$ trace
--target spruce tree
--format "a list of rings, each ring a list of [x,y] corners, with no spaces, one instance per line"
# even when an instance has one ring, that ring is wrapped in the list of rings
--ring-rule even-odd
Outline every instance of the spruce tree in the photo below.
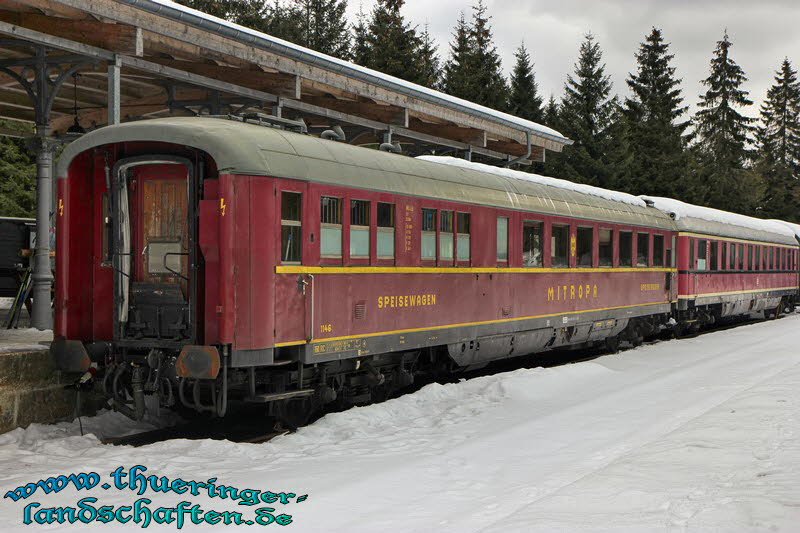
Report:
[[[557,130],[560,128],[559,121],[559,106],[552,93],[543,111],[543,120],[545,125],[549,127]]]
[[[581,45],[578,61],[575,65],[575,76],[569,75],[565,87],[565,94],[558,113],[559,131],[567,137],[573,140],[574,144],[565,146],[562,153],[549,155],[551,161],[547,166],[547,172],[557,177],[604,187],[611,186],[612,176],[609,160],[612,143],[610,132],[615,104],[615,98],[610,97],[612,84],[609,77],[605,73],[605,66],[602,62],[602,51],[592,35],[588,34]]]
[[[378,0],[373,9],[366,36],[366,53],[364,59],[364,65],[380,72],[416,83],[422,84],[424,81],[420,66],[419,48],[421,43],[415,28],[406,22],[400,11],[404,4],[404,0]]]
[[[761,124],[757,129],[758,151],[758,162],[756,167],[764,182],[764,195],[761,205],[760,216],[790,220],[798,220],[800,205],[800,83],[797,78],[797,74],[787,57],[782,63],[780,70],[776,73],[774,85],[768,90],[766,101],[761,106]]]
[[[429,88],[438,89],[440,84],[441,76],[441,69],[437,52],[438,47],[429,32],[428,25],[426,24],[420,38],[419,58],[420,64],[420,84]]]
[[[466,22],[464,12],[462,11],[456,24],[453,35],[453,40],[450,44],[450,55],[444,66],[442,88],[448,94],[468,100],[472,98],[474,92],[472,84],[470,61],[473,45],[471,41],[470,28]]]
[[[15,217],[34,217],[36,201],[35,197],[36,177],[35,159],[30,151],[26,148],[25,143],[22,139],[9,137],[0,137],[0,216]],[[13,128],[14,123],[2,121],[4,126]]]
[[[508,87],[502,71],[502,64],[493,39],[490,23],[490,17],[486,14],[487,9],[482,0],[479,0],[478,4],[473,7],[473,19],[470,32],[473,46],[470,56],[471,84],[474,92],[469,100],[488,107],[499,110],[505,110],[507,103]]]
[[[369,53],[370,53],[368,41],[368,24],[367,17],[363,10],[363,4],[361,4],[356,19],[356,23],[353,27],[353,40],[351,52],[351,60],[355,63],[366,67],[369,60]]]
[[[617,186],[629,193],[673,197],[693,202],[698,200],[698,192],[691,182],[691,176],[688,171],[687,140],[684,132],[690,122],[680,120],[687,108],[683,103],[679,86],[682,80],[675,78],[675,68],[670,65],[675,55],[668,53],[669,44],[664,41],[661,30],[654,27],[636,52],[637,70],[629,75],[627,82],[632,94],[625,102],[623,115],[628,124],[619,124],[618,134],[625,134],[631,154],[619,161],[628,161],[632,166],[627,173],[622,169],[618,169]]]
[[[707,89],[700,99],[695,117],[699,170],[698,174],[707,186],[705,201],[706,205],[725,210],[749,214],[754,212],[761,193],[760,180],[746,167],[750,159],[748,148],[753,119],[739,112],[753,104],[746,91],[740,87],[747,79],[742,69],[730,56],[731,42],[726,31],[722,39],[717,42],[710,68],[710,74],[703,82]]]
[[[510,88],[508,106],[507,111],[515,116],[540,123],[544,120],[544,112],[542,108],[542,99],[538,92],[538,88],[529,55],[523,43],[519,47],[515,54],[516,60],[510,81]]]
[[[348,59],[350,52],[350,36],[346,14],[347,0],[299,0],[294,7],[298,14],[296,18],[300,21],[299,34],[299,39],[294,41],[298,44],[326,54],[343,59]]]

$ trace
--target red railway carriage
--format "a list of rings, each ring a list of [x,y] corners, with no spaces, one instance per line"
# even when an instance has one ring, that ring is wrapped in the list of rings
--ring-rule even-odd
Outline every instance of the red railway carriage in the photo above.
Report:
[[[675,273],[677,233],[671,217],[632,196],[540,178],[531,180],[386,153],[242,122],[210,118],[170,118],[106,127],[83,137],[68,147],[59,163],[55,342],[51,348],[62,370],[82,370],[93,360],[104,366],[106,390],[119,410],[137,418],[143,415],[145,394],[157,394],[161,402],[224,414],[230,402],[264,402],[281,409],[302,404],[302,411],[331,401],[353,404],[409,384],[417,371],[471,367],[496,359],[553,349],[629,340],[635,343],[668,322],[678,294]]]
[[[709,324],[722,317],[763,310],[767,316],[776,315],[786,309],[793,309],[798,296],[798,244],[793,231],[781,222],[758,219],[708,208],[690,205],[672,199],[648,198],[658,208],[673,215],[678,232],[678,311],[684,324]]]

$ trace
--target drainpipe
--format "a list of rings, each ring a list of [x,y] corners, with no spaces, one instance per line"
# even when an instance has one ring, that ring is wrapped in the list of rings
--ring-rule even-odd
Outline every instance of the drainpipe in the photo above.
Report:
[[[531,132],[526,130],[526,144],[527,146],[526,153],[514,159],[508,161],[504,166],[507,168],[516,163],[523,160],[528,158],[532,151],[532,145]]]

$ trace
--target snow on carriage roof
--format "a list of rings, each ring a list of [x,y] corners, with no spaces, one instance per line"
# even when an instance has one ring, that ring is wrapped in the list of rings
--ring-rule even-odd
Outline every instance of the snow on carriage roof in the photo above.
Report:
[[[575,183],[567,180],[543,176],[502,167],[498,167],[448,156],[418,156],[417,159],[495,174],[504,177],[526,181],[599,197],[609,200],[642,207],[646,207],[645,201],[638,197],[630,194],[588,185]]]
[[[655,208],[674,215],[675,221],[685,218],[691,218],[746,228],[754,230],[794,237],[796,233],[786,225],[773,220],[760,219],[716,209],[689,204],[675,199],[642,195],[642,199],[653,202]]]
[[[519,127],[560,143],[571,144],[571,141],[552,128],[505,113],[419,85],[340,59],[315,51],[267,34],[230,22],[168,0],[128,0],[128,2],[138,7],[161,13],[171,10],[178,13],[178,17],[187,22],[183,14],[216,24],[220,27],[240,32],[270,45],[284,48],[296,55],[305,56],[305,60],[314,60],[325,63],[325,68],[351,74],[357,73],[367,77],[377,78],[386,83],[394,85],[402,89],[423,95],[430,99],[447,102]]]
[[[794,234],[796,238],[800,239],[800,224],[793,223],[775,219],[771,219],[771,221],[776,222],[789,228]]]

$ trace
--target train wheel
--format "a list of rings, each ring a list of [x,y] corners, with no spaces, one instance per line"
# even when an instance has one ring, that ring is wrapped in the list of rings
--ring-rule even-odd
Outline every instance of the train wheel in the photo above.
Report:
[[[619,336],[613,336],[605,339],[605,349],[611,354],[615,354],[619,352],[620,341]]]
[[[301,398],[295,398],[276,402],[274,412],[276,417],[285,428],[294,429],[301,427],[308,424],[312,416],[317,411],[316,402],[311,398],[303,397]]]

